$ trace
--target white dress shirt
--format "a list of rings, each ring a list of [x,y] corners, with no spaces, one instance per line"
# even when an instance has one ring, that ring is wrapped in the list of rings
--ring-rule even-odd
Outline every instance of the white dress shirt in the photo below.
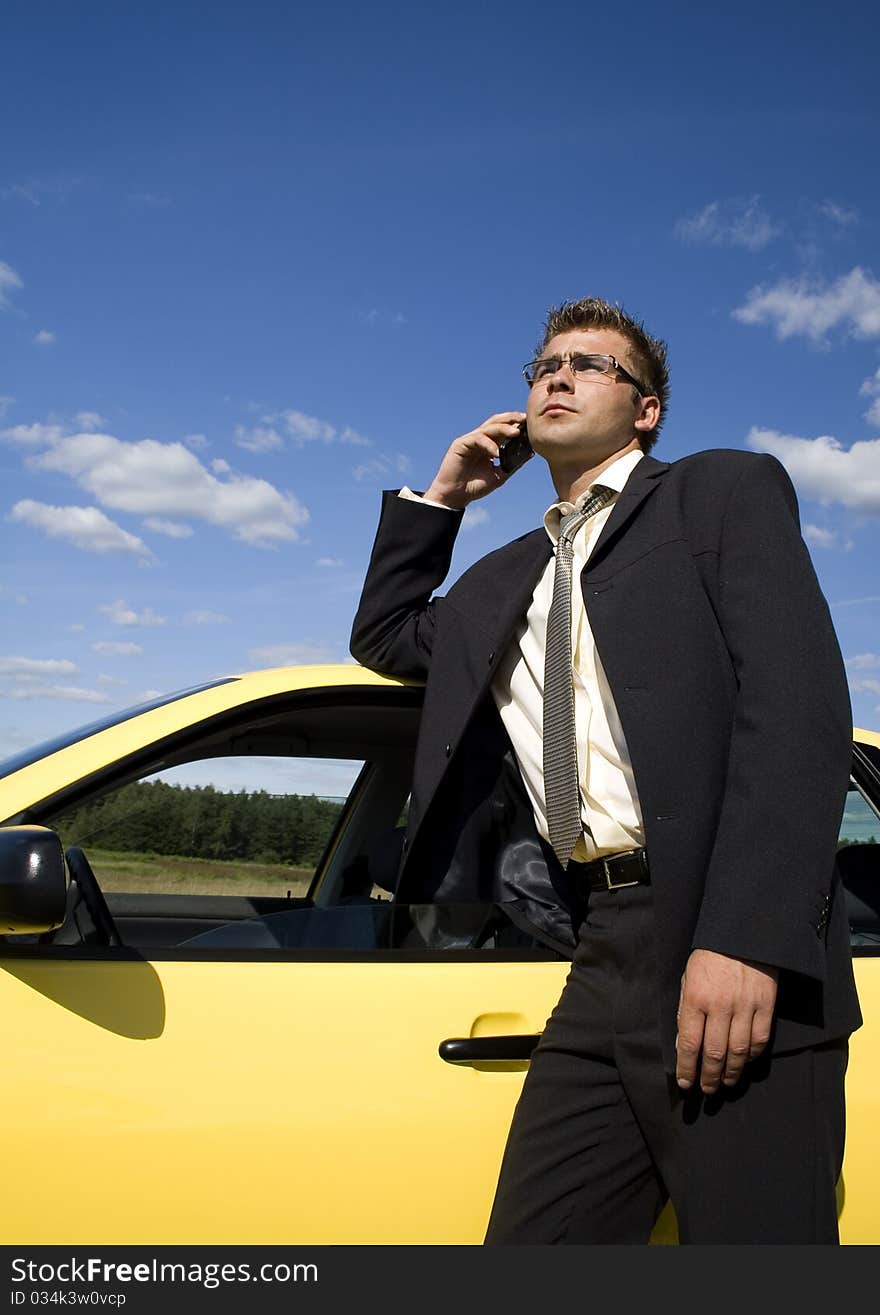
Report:
[[[583,832],[571,857],[583,861],[645,845],[642,818],[630,758],[614,700],[599,657],[584,604],[579,577],[613,508],[616,498],[583,525],[574,538],[572,605],[572,655],[578,764]],[[500,663],[490,689],[511,742],[532,805],[538,832],[549,841],[543,779],[543,698],[546,631],[555,570],[554,553],[537,582],[529,608]],[[619,493],[643,454],[631,451],[605,469],[596,482]],[[555,548],[561,520],[576,504],[556,502],[545,512],[544,526]],[[423,501],[405,487],[399,496]],[[577,501],[582,502],[590,492],[589,488]]]

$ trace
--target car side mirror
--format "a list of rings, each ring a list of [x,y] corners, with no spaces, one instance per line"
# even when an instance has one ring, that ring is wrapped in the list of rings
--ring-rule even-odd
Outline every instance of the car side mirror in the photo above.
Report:
[[[41,933],[58,929],[64,920],[67,882],[62,843],[56,831],[37,825],[20,825],[0,828],[0,935]]]

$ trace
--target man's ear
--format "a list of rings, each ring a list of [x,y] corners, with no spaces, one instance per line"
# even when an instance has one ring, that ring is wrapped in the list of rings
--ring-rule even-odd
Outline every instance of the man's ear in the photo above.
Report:
[[[643,434],[654,430],[659,423],[661,407],[659,399],[654,395],[639,398],[640,406],[639,411],[634,423],[635,429]]]

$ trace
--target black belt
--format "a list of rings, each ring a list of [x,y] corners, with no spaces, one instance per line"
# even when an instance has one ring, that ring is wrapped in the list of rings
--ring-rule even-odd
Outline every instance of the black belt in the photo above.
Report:
[[[570,860],[567,870],[567,875],[574,878],[577,884],[584,883],[590,891],[598,892],[651,883],[647,854],[644,849],[636,849],[600,858],[586,863]]]

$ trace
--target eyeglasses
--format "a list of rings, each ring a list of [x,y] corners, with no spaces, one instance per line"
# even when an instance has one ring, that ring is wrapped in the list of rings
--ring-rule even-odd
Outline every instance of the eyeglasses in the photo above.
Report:
[[[555,375],[566,362],[574,376],[604,384],[613,382],[616,374],[634,386],[641,396],[653,395],[634,376],[623,367],[613,355],[572,353],[565,356],[539,358],[528,363],[523,368],[523,374],[530,387],[535,383]]]

